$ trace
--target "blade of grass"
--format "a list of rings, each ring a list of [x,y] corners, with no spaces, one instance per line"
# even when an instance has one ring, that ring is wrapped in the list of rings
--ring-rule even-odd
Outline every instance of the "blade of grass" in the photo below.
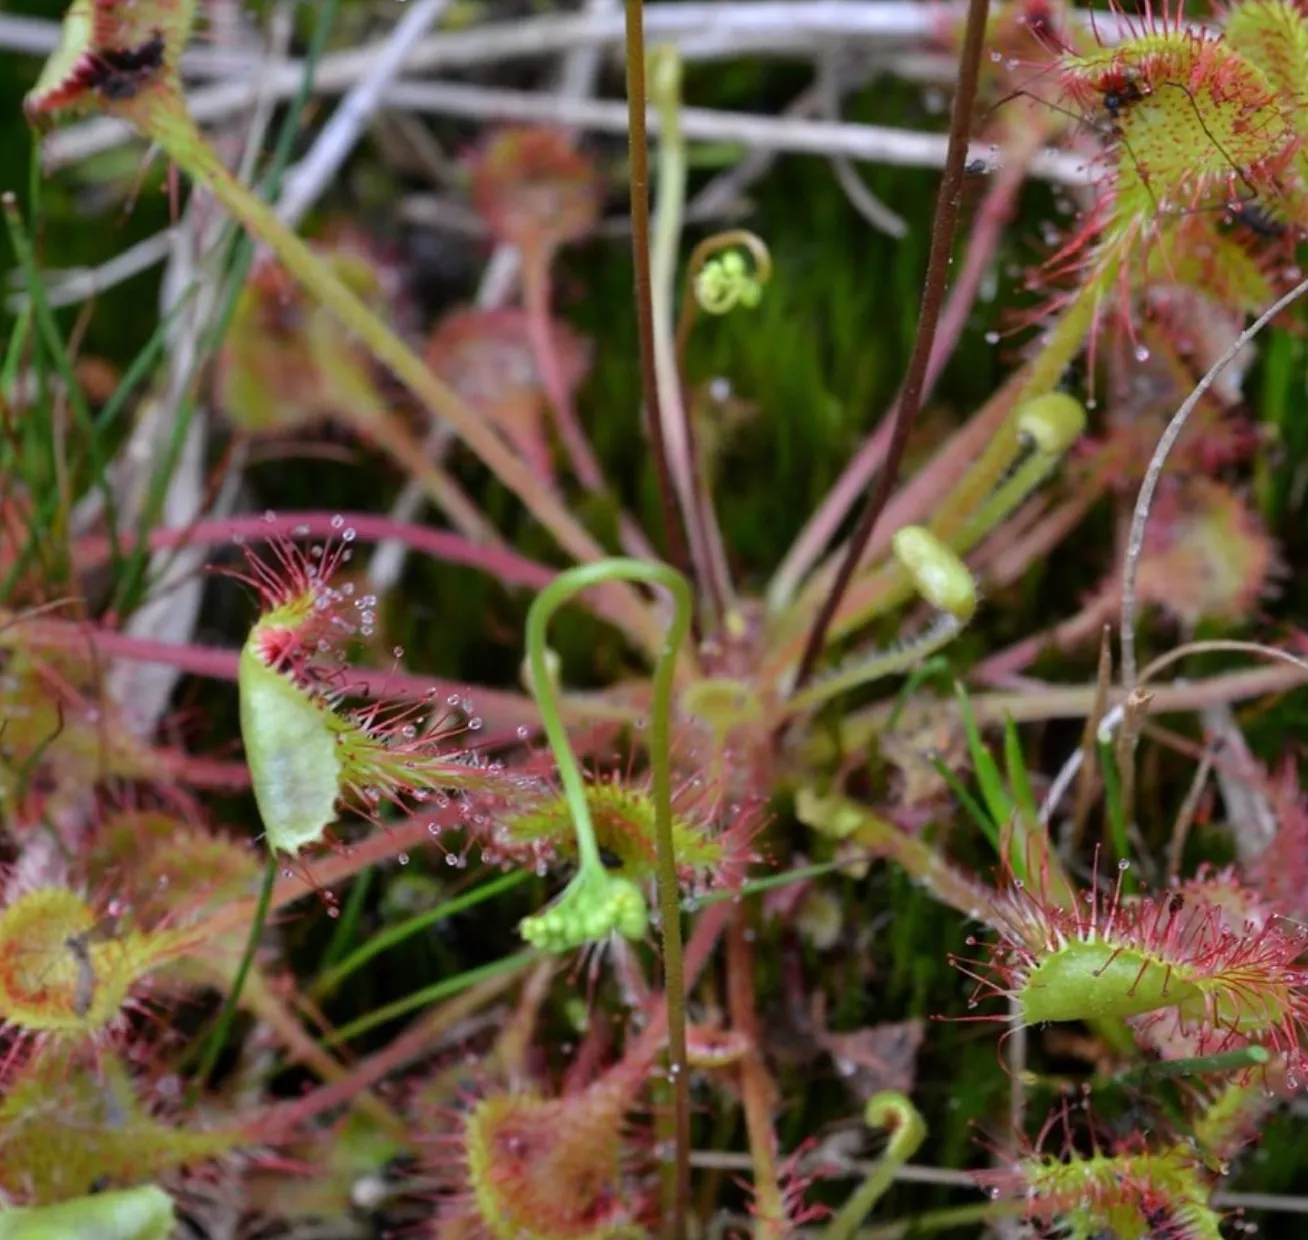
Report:
[[[499,877],[435,907],[421,912],[376,934],[338,964],[322,973],[310,988],[311,997],[320,1001],[330,994],[350,975],[379,954],[403,942],[426,928],[522,884],[531,876],[530,871],[516,871]]]
[[[1112,741],[1100,740],[1098,744],[1104,786],[1105,813],[1109,834],[1116,860],[1129,868],[1130,856],[1126,819],[1122,798],[1122,786]],[[1124,868],[1122,879],[1123,891],[1133,893],[1139,888],[1134,873],[1128,868]]]
[[[998,768],[980,732],[965,688],[959,683],[955,687],[969,750],[978,784],[991,817],[996,824],[1008,823],[1014,812],[1014,808]]]
[[[933,755],[930,760],[934,768],[981,830],[984,835],[994,848],[997,856],[1002,856],[1002,847],[999,827],[978,801],[973,796],[941,758]]]
[[[350,888],[349,895],[323,955],[322,964],[324,968],[329,968],[339,962],[344,956],[354,938],[369,894],[377,873],[375,866],[369,866],[360,872]]]
[[[737,889],[725,889],[694,898],[692,907],[697,908],[727,900],[736,900],[844,869],[850,864],[847,858],[837,861],[823,862],[746,882]],[[688,900],[686,906],[689,911],[692,901]]]
[[[1140,1085],[1167,1078],[1234,1072],[1269,1063],[1273,1055],[1264,1047],[1254,1045],[1198,1057],[1148,1062],[1113,1076],[1109,1082],[1118,1085]]]
[[[331,1047],[353,1039],[374,1028],[462,991],[480,982],[525,969],[540,958],[536,950],[527,950],[497,960],[443,980],[390,1004],[374,1010],[354,1021],[335,1030],[322,1040],[325,1047]]]
[[[948,659],[945,655],[937,654],[929,658],[908,675],[896,698],[893,708],[886,722],[885,732],[893,731],[906,704],[921,686],[930,679],[949,675],[951,670]]]
[[[64,385],[67,404],[86,443],[87,463],[103,495],[115,561],[119,552],[114,532],[114,498],[106,473],[107,465],[96,438],[94,423],[77,379],[67,347],[45,293],[45,286],[28,231],[19,212],[16,199],[12,193],[5,193],[0,200],[12,249],[27,281],[37,332],[53,360],[56,371]]]
[[[1016,726],[1011,717],[1006,716],[1004,728],[1005,761],[1009,786],[1016,801],[1017,809],[1024,828],[1023,835],[1039,831],[1039,813]]]
[[[0,387],[7,402],[14,402],[17,387],[18,373],[22,352],[27,344],[32,324],[32,306],[30,302],[25,303],[18,315],[6,349],[3,370],[0,374]]]
[[[195,389],[197,378],[226,335],[257,247],[237,224],[232,223],[219,246],[229,259],[222,301],[200,346],[185,385],[186,397],[178,411],[172,437],[156,469],[139,522],[136,542],[118,580],[114,606],[118,614],[127,614],[138,602],[145,587],[144,574],[150,558],[148,535],[157,522],[171,476],[196,408]],[[305,57],[301,83],[280,128],[270,164],[259,193],[269,201],[275,198],[290,160],[305,110],[311,99],[315,70],[325,51],[341,0],[325,0],[319,5],[315,25]]]

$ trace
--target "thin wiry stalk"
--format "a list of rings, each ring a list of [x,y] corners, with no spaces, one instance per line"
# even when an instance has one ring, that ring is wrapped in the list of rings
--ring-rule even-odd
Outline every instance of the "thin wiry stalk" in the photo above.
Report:
[[[989,0],[969,0],[967,21],[959,67],[959,80],[953,103],[946,160],[935,214],[919,321],[887,455],[878,484],[861,517],[837,576],[811,627],[794,686],[797,691],[814,670],[822,652],[829,627],[894,488],[911,429],[921,403],[927,369],[944,300],[965,173],[969,130],[989,10]]]
[[[646,124],[646,68],[642,0],[626,0],[626,70],[628,101],[629,175],[635,291],[642,381],[653,462],[670,563],[686,574],[690,568],[664,437],[656,363],[651,250],[648,155]]]

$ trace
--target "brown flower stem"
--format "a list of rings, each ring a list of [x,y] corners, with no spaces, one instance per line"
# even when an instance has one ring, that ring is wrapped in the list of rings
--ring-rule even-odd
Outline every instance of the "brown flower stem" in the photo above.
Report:
[[[688,554],[664,439],[656,364],[653,309],[647,127],[646,66],[642,0],[625,0],[626,34],[626,66],[629,136],[629,180],[635,289],[642,385],[655,475],[670,563],[685,575],[690,576]],[[681,1221],[684,1225],[684,1201]]]
[[[983,279],[992,262],[1002,236],[1016,208],[1018,195],[1036,151],[1047,136],[1044,126],[1030,126],[1004,153],[1004,161],[979,208],[965,247],[960,270],[944,306],[927,367],[922,400],[928,399],[957,345]],[[774,608],[788,604],[810,571],[884,458],[891,421],[887,418],[860,448],[795,541],[768,586],[767,597]],[[885,523],[893,527],[901,523],[890,515],[895,505],[888,507]],[[877,543],[870,541],[862,559],[865,564]]]
[[[813,623],[793,688],[799,689],[812,673],[824,649],[826,634],[896,484],[910,431],[919,411],[929,363],[945,295],[962,192],[970,125],[989,10],[989,0],[969,0],[957,89],[954,96],[945,165],[935,213],[921,307],[914,343],[895,417],[891,441],[877,487],[862,514],[837,576]]]

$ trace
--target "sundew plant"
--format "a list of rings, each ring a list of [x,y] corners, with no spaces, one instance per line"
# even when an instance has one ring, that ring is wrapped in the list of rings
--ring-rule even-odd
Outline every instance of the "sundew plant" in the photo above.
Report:
[[[45,52],[5,130],[3,209],[14,269],[0,392],[0,1240],[421,1236],[504,1240],[915,1235],[1211,1240],[1293,1220],[1308,1162],[1308,806],[1298,780],[1308,644],[1300,621],[1305,377],[1302,254],[1308,222],[1308,13],[1290,0],[1239,0],[1211,11],[993,3],[454,5],[75,0],[26,23],[0,15],[0,42]],[[849,160],[873,146],[931,166],[868,179]],[[808,94],[778,108],[779,55],[816,68]],[[767,167],[778,148],[825,154],[820,177]],[[139,294],[138,272],[166,258],[159,313]],[[113,260],[62,273],[61,246]]]

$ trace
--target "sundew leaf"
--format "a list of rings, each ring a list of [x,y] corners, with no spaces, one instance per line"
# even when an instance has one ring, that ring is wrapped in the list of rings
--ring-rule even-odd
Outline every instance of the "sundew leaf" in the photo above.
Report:
[[[105,1192],[53,1205],[15,1209],[0,1214],[0,1240],[153,1240],[167,1240],[174,1223],[173,1199],[161,1189],[148,1185],[119,1191]]]

